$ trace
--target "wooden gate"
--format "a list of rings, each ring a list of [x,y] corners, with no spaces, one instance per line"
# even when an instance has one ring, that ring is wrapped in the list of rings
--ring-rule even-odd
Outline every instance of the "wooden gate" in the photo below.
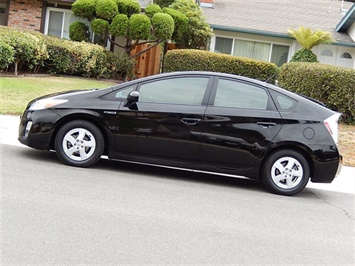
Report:
[[[136,64],[136,77],[139,78],[157,74],[160,73],[161,65],[161,52],[162,54],[161,47],[157,45],[146,52],[137,57],[136,58],[137,63]],[[150,46],[149,44],[140,44],[142,45],[137,45],[132,51],[132,55],[136,54]]]

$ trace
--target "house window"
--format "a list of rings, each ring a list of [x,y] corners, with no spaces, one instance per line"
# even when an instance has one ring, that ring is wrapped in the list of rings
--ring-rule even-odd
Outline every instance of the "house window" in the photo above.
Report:
[[[69,39],[69,25],[75,21],[75,17],[72,12],[71,10],[61,9],[52,8],[48,8],[47,10],[46,23],[45,30],[45,34],[52,36],[55,36],[59,38]]]
[[[216,52],[226,54],[231,54],[233,43],[233,39],[218,37],[216,37],[215,53]]]
[[[7,21],[8,5],[8,1],[2,0],[0,0],[0,25],[6,26],[7,25]]]
[[[288,61],[289,47],[289,46],[273,44],[272,47],[272,51],[271,58],[270,62],[274,63],[278,66],[280,67],[281,66]]]
[[[280,66],[288,61],[289,50],[289,46],[270,43],[265,43],[261,42],[244,40],[227,38],[220,37],[216,37],[215,47],[214,51],[226,54],[231,54],[237,56],[250,58],[274,63],[279,66]]]
[[[352,58],[351,54],[347,53],[343,53],[340,57],[341,58],[348,59],[352,59]]]
[[[258,60],[267,61],[269,61],[270,52],[271,44],[267,43],[263,43],[251,41],[239,40],[235,40],[233,55],[237,56],[250,58]]]
[[[333,57],[333,53],[329,50],[324,50],[323,52],[322,50],[321,56],[324,56]]]

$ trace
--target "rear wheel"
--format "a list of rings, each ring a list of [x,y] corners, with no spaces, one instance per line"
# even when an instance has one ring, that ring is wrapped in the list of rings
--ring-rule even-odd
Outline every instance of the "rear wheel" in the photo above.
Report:
[[[73,166],[84,167],[88,167],[92,166],[97,163],[101,156],[103,152],[104,148],[104,140],[101,131],[93,124],[87,121],[81,120],[75,120],[68,123],[61,127],[58,132],[55,139],[55,148],[57,155],[60,160],[66,164]]]
[[[272,192],[278,194],[290,196],[298,193],[302,191],[307,184],[309,180],[310,174],[310,168],[308,163],[304,156],[297,152],[292,150],[281,150],[276,152],[267,158],[262,171],[262,175],[263,181],[266,187]]]

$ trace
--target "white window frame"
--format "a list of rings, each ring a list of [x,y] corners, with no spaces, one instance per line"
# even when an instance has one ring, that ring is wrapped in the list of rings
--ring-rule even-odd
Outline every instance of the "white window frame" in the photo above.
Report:
[[[262,41],[260,40],[245,38],[237,38],[229,36],[221,35],[216,35],[214,36],[213,45],[210,47],[212,48],[211,50],[215,51],[216,39],[219,38],[231,39],[233,41],[232,43],[232,47],[230,53],[230,55],[234,55],[231,53],[233,53],[235,44],[235,40],[248,41],[260,43],[271,44],[268,57],[268,62],[271,62],[272,54],[273,49],[274,45],[280,45],[289,47],[287,62],[289,62],[290,59],[291,45],[279,42]]]
[[[61,34],[60,38],[63,39],[64,31],[65,19],[66,13],[72,14],[73,16],[73,11],[72,13],[71,9],[64,9],[60,8],[48,7],[46,10],[46,16],[45,23],[44,34],[47,35],[48,35],[49,19],[50,11],[61,12],[64,14],[63,17],[61,28]]]

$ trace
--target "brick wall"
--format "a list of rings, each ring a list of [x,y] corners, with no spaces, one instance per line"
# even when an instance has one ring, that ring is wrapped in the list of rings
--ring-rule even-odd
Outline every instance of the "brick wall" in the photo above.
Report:
[[[25,28],[33,30],[40,31],[41,24],[42,8],[42,1],[38,0],[12,0],[10,2],[8,22],[8,26],[16,27]]]

